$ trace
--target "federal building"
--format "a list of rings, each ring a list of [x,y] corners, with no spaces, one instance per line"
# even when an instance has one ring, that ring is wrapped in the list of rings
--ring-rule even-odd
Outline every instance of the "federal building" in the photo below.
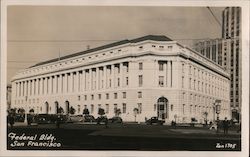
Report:
[[[179,123],[186,123],[191,121],[191,119],[195,119],[199,122],[203,122],[206,117],[210,122],[219,116],[220,119],[231,118],[230,107],[230,78],[229,73],[225,71],[221,65],[216,63],[197,52],[182,45],[162,35],[150,35],[130,40],[124,40],[84,51],[39,63],[33,66],[18,72],[12,79],[12,108],[23,108],[27,111],[34,109],[35,113],[41,113],[56,114],[59,107],[63,108],[65,114],[69,114],[69,108],[72,107],[76,110],[76,114],[82,114],[84,109],[87,108],[92,116],[98,117],[98,108],[104,109],[106,116],[110,118],[114,116],[117,109],[121,111],[120,117],[125,121],[137,121],[142,122],[147,118],[154,116],[164,119],[167,123],[173,120]],[[218,115],[215,110],[215,106],[219,101],[220,111]],[[138,113],[134,113],[135,109],[137,109]]]

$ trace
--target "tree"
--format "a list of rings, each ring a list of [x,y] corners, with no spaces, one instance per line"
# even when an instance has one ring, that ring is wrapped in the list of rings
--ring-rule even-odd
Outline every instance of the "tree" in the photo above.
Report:
[[[101,116],[103,116],[105,113],[104,109],[100,108],[98,110],[98,114]]]
[[[119,116],[121,114],[121,110],[117,108],[115,110],[115,116]]]
[[[71,106],[69,110],[70,115],[71,114],[75,114],[76,109],[75,111],[74,107]]]
[[[29,113],[34,113],[34,109],[33,108],[29,110]]]
[[[23,108],[19,108],[18,111],[18,113],[23,114],[25,114],[25,110]]]
[[[84,116],[85,115],[89,115],[89,111],[86,107],[83,111]]]
[[[59,107],[57,113],[60,114],[64,113],[64,109],[61,107]]]
[[[135,118],[135,122],[136,122],[136,118],[138,113],[139,113],[139,109],[138,108],[134,108],[133,110]]]

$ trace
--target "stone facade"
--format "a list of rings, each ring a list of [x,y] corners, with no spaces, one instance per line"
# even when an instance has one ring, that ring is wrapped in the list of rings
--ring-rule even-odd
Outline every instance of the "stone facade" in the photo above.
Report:
[[[18,108],[22,107],[27,110],[33,108],[36,113],[48,113],[55,114],[58,107],[62,107],[66,115],[69,111],[70,106],[76,109],[76,114],[82,114],[84,108],[88,108],[91,115],[98,116],[98,108],[103,108],[107,116],[111,117],[115,115],[115,110],[120,109],[121,113],[120,115],[124,121],[143,121],[153,116],[157,116],[169,122],[175,120],[178,122],[190,122],[193,117],[200,122],[204,122],[204,113],[207,112],[207,119],[213,121],[215,117],[214,104],[216,100],[221,100],[221,107],[220,120],[226,117],[231,118],[230,112],[229,91],[230,86],[229,74],[219,65],[214,63],[197,52],[185,47],[170,39],[164,36],[153,36],[149,35],[144,37],[132,40],[127,40],[107,45],[68,56],[40,63],[27,69],[20,71],[12,78],[12,106]],[[133,113],[135,108],[139,110],[138,114]]]

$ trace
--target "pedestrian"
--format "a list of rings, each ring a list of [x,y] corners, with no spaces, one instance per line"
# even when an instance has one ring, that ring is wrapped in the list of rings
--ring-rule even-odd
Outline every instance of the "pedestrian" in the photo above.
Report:
[[[227,117],[225,117],[225,121],[224,119],[223,124],[224,134],[228,134],[229,122],[227,119]]]
[[[32,121],[32,116],[27,114],[27,119],[28,125],[31,125]]]
[[[57,115],[56,123],[56,127],[59,128],[60,128],[60,123],[61,119],[60,115]]]
[[[105,117],[105,127],[108,128],[108,118]]]

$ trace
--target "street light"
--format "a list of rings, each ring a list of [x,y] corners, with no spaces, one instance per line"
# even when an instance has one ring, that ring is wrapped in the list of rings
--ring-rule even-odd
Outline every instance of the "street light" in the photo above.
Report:
[[[219,122],[219,116],[221,109],[221,104],[220,106],[221,100],[217,100],[219,99],[215,100],[214,106],[215,104],[214,108],[215,106],[215,111],[217,115],[217,121],[216,119],[217,123],[217,134],[219,131],[219,126],[218,128]]]

